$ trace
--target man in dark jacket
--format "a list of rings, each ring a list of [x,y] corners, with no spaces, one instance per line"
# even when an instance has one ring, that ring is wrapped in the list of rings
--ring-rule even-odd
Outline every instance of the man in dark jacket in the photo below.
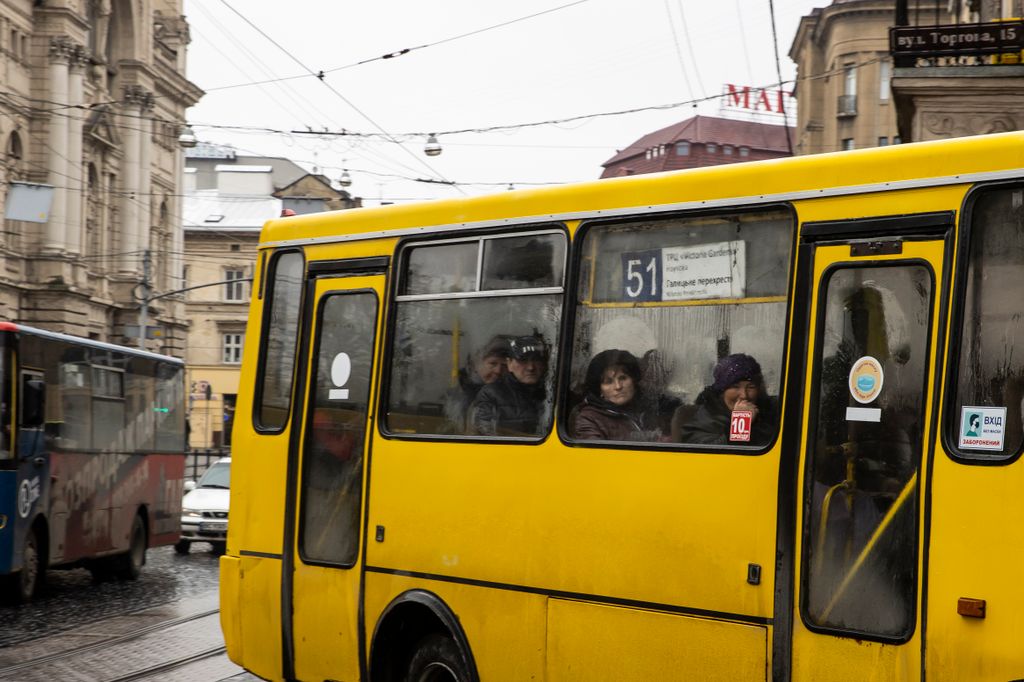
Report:
[[[470,407],[469,420],[473,434],[482,435],[497,435],[525,436],[540,435],[547,425],[542,418],[547,414],[546,392],[544,382],[547,368],[548,348],[542,339],[535,336],[513,338],[509,343],[508,371],[496,381],[482,387]]]

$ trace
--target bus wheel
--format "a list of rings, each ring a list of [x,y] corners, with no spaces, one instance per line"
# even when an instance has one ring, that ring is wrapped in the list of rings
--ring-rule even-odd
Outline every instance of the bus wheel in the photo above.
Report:
[[[17,573],[9,576],[6,597],[12,604],[23,604],[29,602],[38,592],[42,579],[41,555],[39,549],[39,538],[36,528],[30,528],[25,537],[22,555],[22,569]]]
[[[470,678],[469,671],[461,652],[451,637],[434,632],[420,640],[410,661],[404,682],[467,682]]]
[[[146,533],[141,516],[136,515],[133,521],[130,538],[130,543],[128,552],[116,558],[116,574],[121,578],[127,580],[134,580],[138,578],[145,563],[147,544]]]
[[[191,542],[187,540],[180,540],[174,545],[174,549],[176,553],[181,555],[185,555],[189,554]]]

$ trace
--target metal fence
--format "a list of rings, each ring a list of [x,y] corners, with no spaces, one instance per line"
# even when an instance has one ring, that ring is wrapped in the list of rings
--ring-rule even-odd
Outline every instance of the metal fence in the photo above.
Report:
[[[208,468],[215,462],[222,457],[226,457],[230,455],[230,448],[210,448],[208,449],[190,449],[186,455],[184,480],[190,480],[197,481]]]

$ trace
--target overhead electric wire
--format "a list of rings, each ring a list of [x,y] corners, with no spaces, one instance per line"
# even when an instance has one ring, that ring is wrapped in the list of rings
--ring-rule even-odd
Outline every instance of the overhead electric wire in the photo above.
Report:
[[[695,76],[702,95],[706,96],[707,92],[700,77],[700,70],[697,64],[697,59],[689,33],[682,0],[677,0],[684,37],[694,69]]]
[[[283,81],[314,77],[322,80],[324,75],[379,61],[389,60],[406,55],[414,51],[426,49],[476,35],[548,14],[588,2],[591,0],[577,0],[570,3],[539,12],[435,41],[412,47],[401,48],[381,55],[360,60],[343,66],[326,69],[318,72],[285,77],[278,80]],[[245,83],[216,87],[206,88],[206,92],[271,83],[279,81],[260,81],[262,82]]]
[[[316,73],[269,35],[236,9],[226,0],[220,2],[237,15],[246,23],[291,59],[311,74],[316,74],[318,79],[333,93],[353,110],[383,134],[385,138],[394,141],[399,147],[440,179],[447,181],[443,174],[438,171],[417,155],[403,146],[391,136],[389,132],[326,81],[323,76],[323,72]]]
[[[676,29],[671,10],[670,0],[664,0],[664,5],[668,18],[668,22],[672,35],[678,62],[687,90],[688,96],[693,97],[694,93],[685,64]]]

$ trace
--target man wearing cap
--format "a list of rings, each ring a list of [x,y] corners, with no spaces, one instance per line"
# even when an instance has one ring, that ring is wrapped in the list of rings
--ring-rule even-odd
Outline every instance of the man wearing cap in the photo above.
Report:
[[[472,433],[479,435],[539,435],[546,424],[541,424],[542,416],[546,414],[546,392],[544,383],[547,367],[548,349],[543,339],[536,336],[523,336],[509,340],[508,371],[495,381],[482,387],[470,407],[468,419]]]

